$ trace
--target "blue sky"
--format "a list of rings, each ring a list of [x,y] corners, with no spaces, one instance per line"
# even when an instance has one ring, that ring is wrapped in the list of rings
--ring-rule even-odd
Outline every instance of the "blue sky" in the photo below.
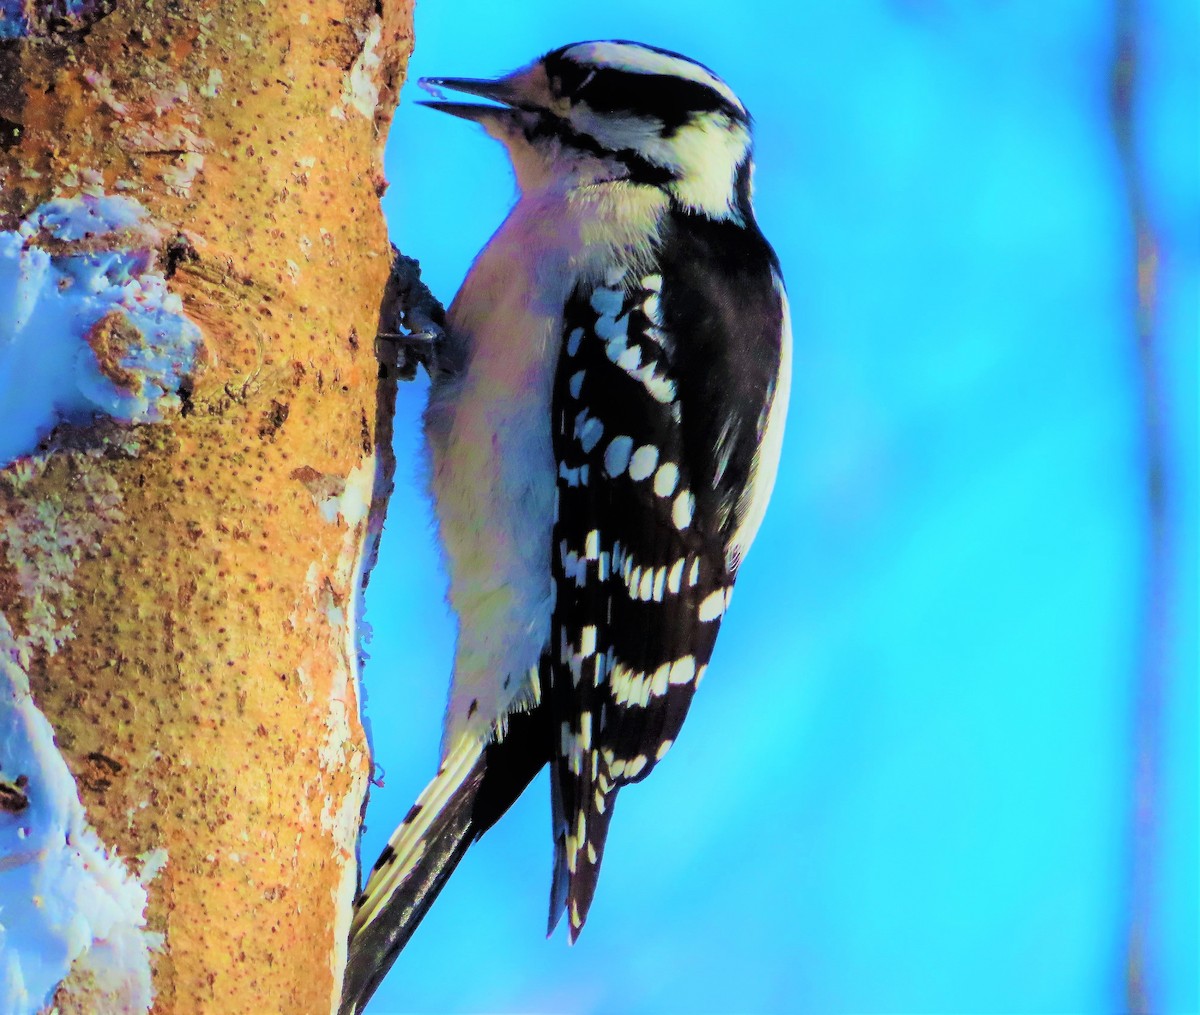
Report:
[[[746,564],[709,673],[680,740],[649,781],[621,795],[594,909],[577,946],[543,939],[551,860],[548,790],[544,776],[467,858],[377,995],[372,1012],[1105,1012],[1123,1007],[1122,948],[1128,888],[1132,715],[1146,571],[1145,467],[1133,321],[1131,232],[1112,141],[1107,91],[1112,32],[1107,4],[853,0],[840,4],[633,3],[459,2],[420,5],[411,75],[491,76],[569,41],[633,37],[700,58],[725,77],[757,117],[759,221],[784,265],[797,341],[792,408],[775,502]],[[1196,401],[1200,219],[1198,17],[1187,0],[1145,2],[1140,137],[1162,264],[1159,288],[1173,547],[1161,828],[1151,973],[1157,1011],[1197,1011]],[[403,388],[397,418],[398,489],[368,598],[367,712],[387,788],[373,792],[362,854],[369,864],[435,768],[453,640],[429,518],[418,488],[417,422],[425,386]],[[513,200],[504,152],[472,125],[415,106],[408,87],[390,139],[386,204],[392,236],[446,302]]]

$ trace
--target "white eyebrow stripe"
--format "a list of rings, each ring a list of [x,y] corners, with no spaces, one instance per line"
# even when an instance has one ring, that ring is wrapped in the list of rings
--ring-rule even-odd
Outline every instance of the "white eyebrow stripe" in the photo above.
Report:
[[[746,111],[740,100],[728,85],[705,67],[688,59],[649,49],[639,45],[609,41],[580,43],[565,51],[562,56],[578,62],[631,73],[660,74],[678,77],[710,87],[744,115]]]

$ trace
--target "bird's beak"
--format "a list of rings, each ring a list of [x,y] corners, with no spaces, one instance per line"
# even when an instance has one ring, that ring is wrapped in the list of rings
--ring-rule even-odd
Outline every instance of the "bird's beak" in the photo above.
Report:
[[[492,118],[518,104],[520,97],[510,80],[504,78],[493,80],[485,79],[428,77],[419,79],[419,86],[433,96],[434,100],[421,100],[418,104],[442,111],[461,118],[477,122]],[[477,103],[446,101],[442,94],[444,89],[465,93],[490,100],[501,105],[488,105]]]

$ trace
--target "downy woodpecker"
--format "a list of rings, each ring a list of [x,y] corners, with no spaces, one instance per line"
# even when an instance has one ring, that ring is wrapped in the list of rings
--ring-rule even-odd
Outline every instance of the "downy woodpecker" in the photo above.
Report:
[[[777,260],[753,218],[751,119],[735,93],[709,69],[676,53],[623,40],[569,44],[497,80],[438,78],[421,82],[437,96],[444,88],[489,100],[486,104],[430,101],[424,104],[479,124],[509,151],[521,196],[475,262],[448,312],[446,338],[437,352],[425,425],[432,488],[459,632],[439,770],[379,857],[355,906],[342,1011],[360,1010],[465,852],[504,812],[544,764],[550,764],[555,856],[548,918],[551,931],[565,911],[573,942],[589,913],[618,791],[648,775],[674,742],[708,664],[741,560],[762,521],[779,460],[789,388],[791,345],[788,308]]]

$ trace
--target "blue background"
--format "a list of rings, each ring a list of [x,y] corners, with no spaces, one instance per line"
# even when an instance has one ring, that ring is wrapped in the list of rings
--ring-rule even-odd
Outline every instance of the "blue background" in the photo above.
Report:
[[[717,69],[757,116],[757,212],[789,282],[797,344],[792,407],[778,489],[684,734],[650,781],[621,795],[595,907],[578,945],[542,938],[552,861],[545,775],[467,858],[381,989],[371,1012],[1109,1012],[1125,1007],[1125,940],[1129,920],[1135,701],[1142,668],[1149,549],[1144,415],[1134,318],[1135,247],[1111,126],[1113,12],[1108,3],[848,0],[840,4],[478,2],[422,3],[411,75],[498,75],[559,44],[591,38],[632,37],[687,53]],[[1170,542],[1164,700],[1148,976],[1155,1011],[1197,1011],[1197,359],[1200,222],[1197,9],[1191,0],[1142,4],[1137,138],[1159,250],[1158,316]],[[420,495],[417,437],[423,382],[400,392],[398,489],[368,598],[367,712],[387,788],[373,792],[362,853],[369,864],[434,770],[454,636],[427,510]],[[389,142],[387,211],[393,236],[446,302],[513,199],[504,152],[472,125],[415,106],[416,85],[408,87]]]

